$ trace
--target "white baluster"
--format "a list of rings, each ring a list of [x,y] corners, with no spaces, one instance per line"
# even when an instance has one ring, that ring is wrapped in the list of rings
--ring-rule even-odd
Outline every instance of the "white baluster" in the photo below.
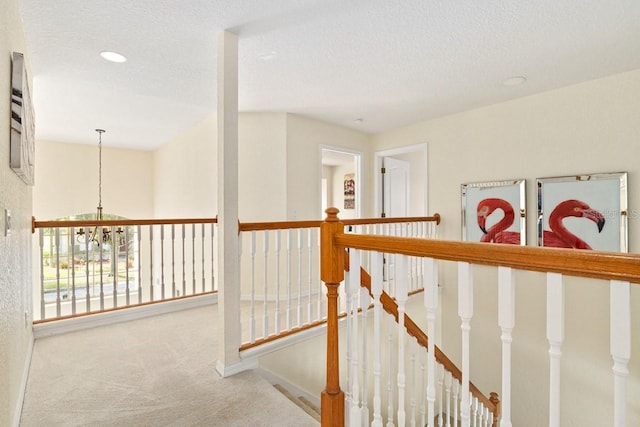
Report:
[[[387,390],[388,394],[387,417],[387,422],[386,427],[394,427],[393,417],[394,411],[394,404],[393,381],[392,382],[393,374],[393,354],[394,356],[393,347],[393,331],[397,328],[395,320],[392,316],[387,316],[387,337],[388,359],[388,366],[389,370],[388,375]]]
[[[351,356],[351,367],[352,386],[350,414],[349,418],[351,427],[361,427],[362,422],[360,404],[359,363],[359,351],[358,347],[359,343],[358,313],[360,281],[360,251],[352,249],[349,251],[350,263],[349,262],[350,269],[348,274],[349,280],[347,285],[352,305],[351,309],[352,333],[350,338]]]
[[[515,288],[513,272],[511,268],[505,267],[498,267],[499,305],[499,324],[502,332],[501,336],[502,344],[502,373],[501,416],[500,427],[512,427],[511,416],[511,354],[512,332],[515,322]]]
[[[378,252],[374,252],[371,256],[371,291],[373,296],[374,324],[373,340],[374,338],[373,361],[374,389],[373,406],[373,419],[371,427],[382,427],[383,423],[381,412],[381,336],[382,308],[380,300],[380,296],[382,292],[382,254]]]
[[[444,398],[446,402],[446,418],[445,427],[451,427],[451,393],[453,378],[451,372],[447,371],[445,374],[445,394]]]
[[[286,330],[292,330],[292,325],[291,321],[292,313],[292,273],[291,269],[292,245],[293,247],[292,240],[293,238],[291,229],[288,229],[287,232],[287,290],[287,299],[286,322]]]
[[[313,309],[312,286],[313,276],[312,259],[313,261],[312,252],[312,240],[313,236],[311,227],[307,231],[307,253],[308,289],[308,303],[307,307],[308,313],[308,323],[311,323],[313,319]],[[319,321],[319,315],[318,318]]]
[[[297,239],[298,259],[297,272],[298,292],[296,312],[297,318],[297,323],[296,323],[298,327],[302,325],[302,249],[303,245],[302,230],[298,228],[297,233]]]
[[[256,231],[251,231],[250,249],[251,269],[251,303],[250,310],[251,314],[250,331],[250,342],[255,342],[255,330],[256,326],[255,311],[255,266],[256,244]]]
[[[468,263],[462,262],[458,262],[458,309],[461,320],[462,340],[462,364],[461,417],[462,427],[470,427],[470,407],[469,392],[470,370],[470,349],[469,340],[471,327],[470,322],[473,316],[473,281],[472,266]]]
[[[345,393],[345,426],[351,426],[350,420],[351,416],[352,399],[353,393],[353,372],[352,368],[353,340],[352,324],[354,315],[352,312],[352,303],[353,295],[352,291],[353,287],[352,285],[353,277],[350,273],[345,274],[345,286],[344,288],[346,304],[345,310],[346,314],[346,381],[347,381]]]
[[[417,372],[416,367],[416,362],[417,342],[412,336],[409,343],[410,345],[410,377],[411,381],[410,410],[410,427],[416,427],[416,407],[417,403],[416,396],[417,392],[416,383]]]
[[[75,272],[75,242],[74,240],[75,236],[75,232],[74,227],[71,227],[67,237],[67,247],[69,247],[71,251],[71,255],[69,265],[71,266],[70,270],[71,270],[72,295],[71,299],[72,307],[72,314],[75,315],[76,313],[76,295]],[[128,304],[128,282],[127,284],[127,306]]]
[[[195,247],[196,227],[196,223],[192,224],[192,231],[191,235],[192,241],[192,251],[191,255],[192,261],[192,293],[195,294],[196,292],[196,270],[195,266],[196,252]],[[152,230],[152,226],[151,225],[150,230]]]
[[[427,314],[427,325],[428,347],[427,357],[428,369],[427,399],[428,405],[427,411],[428,425],[431,426],[435,415],[435,403],[436,399],[435,378],[436,378],[435,371],[436,364],[435,353],[435,323],[438,305],[438,266],[436,260],[431,258],[424,258],[423,261],[425,276],[424,304]]]
[[[562,275],[557,273],[547,273],[547,336],[550,346],[549,352],[550,358],[549,427],[560,427],[560,374],[561,348],[564,338],[564,305],[565,293]]]
[[[104,269],[102,260],[104,259],[104,251],[105,245],[100,242],[99,249],[99,255],[101,261],[99,265],[100,279],[100,308],[102,311],[105,307],[104,302],[104,280],[103,282]],[[162,276],[162,299],[164,299],[164,259],[161,255],[161,262],[163,275]],[[98,227],[98,231],[99,241],[101,242],[103,241],[104,231],[103,227]]]
[[[126,226],[124,229],[125,239],[126,244],[125,249],[125,259],[127,260],[125,270],[126,292],[126,304],[129,305],[131,304],[130,299],[130,280],[129,271],[130,267],[129,263],[131,246],[129,242],[130,242],[130,238],[129,231],[130,227]],[[183,255],[183,288],[187,289],[186,288],[186,283],[184,271],[184,253]],[[183,254],[184,252],[184,238],[183,240]],[[184,234],[184,223],[183,225],[183,236]]]
[[[627,282],[612,280],[610,284],[610,341],[611,353],[614,363],[613,367],[614,379],[614,427],[621,427],[626,426],[626,418],[627,410],[626,406],[627,396],[627,377],[629,373],[627,366],[631,355],[631,325],[630,302],[630,284]]]
[[[476,397],[474,398],[471,393],[470,395],[470,399],[472,399],[472,408],[473,412],[472,415],[473,427],[477,427],[478,425],[478,398]]]
[[[142,258],[140,255],[140,251],[142,247],[142,228],[139,224],[137,227],[137,246],[134,251],[137,253],[138,265],[138,275],[137,279],[138,283],[138,303],[142,302],[143,287],[142,286]],[[87,311],[89,311],[89,289],[88,266],[87,262],[87,276],[86,293]],[[88,254],[88,246],[86,246],[86,252],[84,253]],[[85,245],[89,245],[86,239],[85,240]]]
[[[205,265],[205,234],[206,236],[205,229],[205,224],[201,224],[201,234],[202,252],[201,250],[202,256],[201,268],[202,280],[202,292],[206,292],[206,286]]]
[[[40,320],[44,320],[46,316],[44,298],[44,235],[44,228],[38,229],[38,247],[40,250]],[[89,263],[85,261],[85,265],[87,270],[87,311],[89,311]],[[84,253],[88,254],[90,252],[88,250]],[[85,242],[89,240],[90,239],[85,239]]]
[[[282,329],[281,325],[280,304],[280,284],[281,280],[280,273],[281,239],[281,235],[280,230],[275,230],[275,247],[276,261],[275,266],[276,294],[275,315],[274,319],[275,323],[275,333],[279,333]],[[265,305],[267,300],[265,294]]]
[[[459,414],[459,410],[460,404],[459,400],[460,388],[460,382],[456,379],[455,378],[453,385],[453,425],[457,427],[458,426]]]
[[[154,261],[153,250],[154,245],[153,236],[153,232],[154,226],[149,224],[149,266],[150,278],[149,285],[150,301],[154,301],[154,268],[153,259]],[[95,276],[92,280],[95,285]],[[87,245],[88,243],[88,239],[86,239]],[[88,252],[88,246],[87,249]],[[93,294],[93,288],[92,291]]]
[[[182,223],[181,228],[181,240],[182,260],[181,258],[182,264],[182,295],[187,295],[186,288],[186,274],[185,263],[186,259],[185,250],[185,233],[186,235],[185,229],[186,225]],[[128,242],[128,231],[129,227],[124,227],[125,235],[125,241]],[[129,246],[127,243],[126,247],[128,252]],[[128,290],[128,277],[127,279],[127,292]],[[128,298],[127,294],[127,305],[129,305]],[[128,253],[127,254],[127,260],[128,258]],[[213,251],[212,254],[213,257]]]
[[[268,281],[268,267],[269,245],[269,231],[267,230],[263,232],[263,252],[264,256],[263,285],[263,333],[262,337],[265,338],[268,336],[268,316],[267,303]],[[277,310],[276,312],[276,323],[277,321]]]
[[[439,407],[438,426],[443,427],[444,425],[443,416],[444,418],[444,367],[440,364],[437,365],[438,385],[438,389],[440,394]]]
[[[172,297],[176,298],[176,292],[175,269],[175,224],[171,224],[171,260],[172,282]],[[114,231],[112,226],[112,232],[111,236],[115,237]],[[114,301],[116,296],[114,291]],[[116,284],[114,281],[114,290]],[[111,245],[114,246],[114,250],[116,245]]]
[[[60,285],[61,281],[60,274],[60,228],[55,227],[55,241],[56,263],[56,316],[59,317],[61,316],[61,289]],[[101,310],[104,309],[104,302],[102,290],[102,255],[101,253],[100,264],[100,273],[101,295],[100,302],[101,300]]]
[[[369,416],[370,418],[368,403],[368,393],[367,356],[370,351],[368,347],[367,337],[368,333],[368,309],[371,301],[369,292],[365,287],[360,287],[360,302],[362,321],[362,358],[361,369],[362,385],[361,414],[362,425],[365,426],[369,424]]]
[[[318,289],[317,312],[317,319],[319,320],[323,318],[323,301],[327,298],[323,298],[324,294],[325,286],[322,280],[318,280]],[[321,229],[317,228],[315,230],[316,239],[315,237],[314,242],[316,249],[316,253],[319,253],[320,239],[319,234]]]
[[[215,267],[216,263],[214,258],[215,252],[215,248],[217,244],[215,237],[215,225],[210,223],[210,227],[211,233],[210,232],[211,242],[211,283],[212,281],[211,289],[212,291],[217,290],[217,285],[215,281]]]
[[[403,255],[396,255],[396,299],[398,306],[398,372],[397,376],[398,390],[398,426],[405,426],[406,413],[405,412],[405,388],[406,384],[405,363],[405,342],[406,332],[404,324],[405,316],[405,307],[408,297],[408,285],[407,256]]]
[[[420,368],[421,369],[420,378],[420,426],[427,426],[426,409],[426,403],[427,395],[426,397],[427,377],[426,379],[427,371],[427,350],[421,347],[419,348]]]

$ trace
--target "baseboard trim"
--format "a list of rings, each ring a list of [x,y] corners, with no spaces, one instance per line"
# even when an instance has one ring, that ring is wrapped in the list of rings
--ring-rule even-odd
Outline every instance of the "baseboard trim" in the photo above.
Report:
[[[32,335],[29,341],[27,352],[25,359],[25,363],[23,368],[23,372],[20,385],[19,393],[14,414],[13,425],[15,427],[19,427],[20,423],[28,379],[32,357],[34,348],[34,344],[35,340],[34,336]]]
[[[297,343],[303,342],[318,336],[325,335],[326,333],[326,323],[280,338],[265,343],[242,351],[240,352],[242,359],[257,359],[263,356],[287,347]],[[346,325],[346,317],[341,317],[338,322],[338,327],[341,328]]]
[[[278,384],[288,391],[288,392],[297,397],[302,396],[318,408],[320,408],[321,401],[320,400],[320,391],[316,396],[307,391],[302,389],[295,385],[291,383],[286,379],[270,371],[260,367],[256,371],[272,385]]]
[[[249,370],[253,370],[258,368],[258,363],[256,359],[246,359],[239,361],[241,362],[231,365],[224,365],[223,361],[217,360],[216,363],[216,372],[224,378],[232,376]]]
[[[218,300],[217,293],[209,294],[185,298],[141,306],[101,313],[92,314],[80,317],[42,323],[34,325],[34,337],[35,339],[103,326],[165,314],[190,309],[216,304]]]

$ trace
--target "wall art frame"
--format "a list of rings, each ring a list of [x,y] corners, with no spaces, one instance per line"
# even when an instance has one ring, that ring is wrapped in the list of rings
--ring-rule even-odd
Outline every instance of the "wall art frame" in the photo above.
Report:
[[[23,54],[18,52],[12,52],[11,79],[11,109],[10,142],[10,168],[28,185],[34,185],[35,153],[35,129],[34,114],[28,77]]]
[[[344,174],[344,209],[356,209],[355,202],[355,173]]]
[[[524,178],[511,180],[467,183],[461,185],[462,212],[462,240],[472,242],[498,243],[520,245],[526,245],[526,187]]]
[[[538,246],[601,250],[601,251],[628,252],[627,172],[617,172],[542,178],[537,178],[538,228]]]

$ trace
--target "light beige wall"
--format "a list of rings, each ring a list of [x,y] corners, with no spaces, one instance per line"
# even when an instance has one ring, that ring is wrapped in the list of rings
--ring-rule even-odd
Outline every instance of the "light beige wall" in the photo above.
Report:
[[[51,220],[76,214],[95,213],[98,205],[99,167],[98,134],[88,136],[88,140],[95,139],[95,144],[75,144],[37,140],[36,160],[37,168],[36,179],[33,195],[33,206],[34,216],[39,220]],[[112,214],[134,219],[151,218],[153,214],[153,152],[113,148],[102,146],[102,199],[103,213]],[[108,131],[103,136],[103,145],[108,138]]]
[[[11,53],[15,51],[24,53],[28,69],[29,58],[26,49],[17,0],[0,0],[0,78],[0,92],[3,96],[3,100],[0,104],[0,184],[0,359],[0,425],[5,426],[17,425],[23,390],[26,380],[29,353],[33,342],[33,334],[29,326],[32,318],[31,301],[31,241],[32,189],[23,182],[9,167],[10,104],[9,97],[11,90],[10,76],[11,64]],[[5,209],[11,210],[12,219],[10,236],[4,236],[5,225],[4,216]]]
[[[172,218],[215,217],[217,213],[217,174],[216,170],[217,160],[217,123],[215,115],[210,115],[182,134],[153,152],[154,212],[155,217]]]
[[[239,117],[239,215],[241,221],[281,221],[287,219],[286,206],[287,159],[286,150],[286,115],[282,113],[241,113]]]
[[[359,132],[289,114],[279,113],[240,113],[239,118],[239,211],[241,221],[271,221],[293,219],[320,219],[320,182],[321,176],[320,145],[329,145],[363,152],[364,170],[366,170],[370,156],[368,135]],[[154,152],[154,210],[156,216],[215,216],[217,187],[215,167],[217,162],[216,139],[216,115],[212,114],[182,135],[166,144]],[[370,188],[367,181],[363,186],[363,191],[366,195]],[[364,197],[365,206],[370,205],[368,197]]]
[[[155,212],[157,216],[180,217],[212,217],[217,215],[217,116],[212,114],[178,137],[163,146],[154,152]],[[241,221],[286,220],[286,206],[285,181],[286,167],[284,114],[252,113],[241,113],[239,117],[238,141],[239,159],[239,214]]]
[[[362,152],[362,174],[365,178],[360,191],[367,197],[363,197],[363,208],[361,212],[363,216],[371,216],[372,202],[370,177],[369,173],[372,153],[370,149],[370,136],[363,133],[345,128],[316,121],[300,116],[287,113],[287,211],[290,217],[291,212],[295,211],[298,219],[321,219],[320,210],[320,202],[321,152],[320,147],[324,145]]]
[[[458,241],[461,235],[460,183],[518,178],[527,178],[527,237],[530,245],[535,244],[536,177],[627,171],[629,175],[629,222],[630,252],[640,251],[640,162],[640,119],[640,70],[634,71],[417,124],[378,135],[374,139],[376,151],[428,141],[429,147],[429,205],[431,210],[442,214],[441,237]],[[611,391],[608,322],[609,313],[606,286],[568,279],[567,294],[567,322],[563,382],[563,425],[610,425],[611,398],[605,395]],[[516,328],[514,334],[515,389],[514,394],[514,425],[543,425],[547,423],[548,358],[545,334],[545,286],[533,275],[522,275],[517,284]],[[483,391],[499,390],[500,333],[497,326],[495,273],[481,270],[475,289],[475,314],[472,324],[472,379]],[[456,271],[447,266],[442,273],[443,348],[456,362],[460,362],[460,323],[457,313]],[[629,396],[640,396],[640,358],[632,356]],[[640,425],[640,404],[631,397],[631,425]],[[640,334],[634,331],[632,354],[640,354]],[[634,286],[631,307],[640,307],[640,289]]]

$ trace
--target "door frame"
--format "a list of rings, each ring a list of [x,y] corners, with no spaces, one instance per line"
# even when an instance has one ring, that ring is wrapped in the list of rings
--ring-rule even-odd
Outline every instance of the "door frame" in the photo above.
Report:
[[[362,218],[362,211],[363,213],[362,205],[363,197],[362,197],[364,188],[362,168],[362,159],[363,153],[360,151],[342,147],[320,144],[319,147],[319,173],[318,180],[319,194],[321,197],[322,189],[322,185],[323,151],[326,150],[338,152],[355,156],[354,157],[355,181],[355,211],[356,218]],[[321,206],[322,201],[320,198],[319,202]],[[342,207],[337,207],[342,211]]]
[[[425,174],[426,178],[424,188],[424,216],[428,215],[428,143],[421,143],[412,145],[374,152],[374,215],[377,217],[381,216],[382,208],[382,193],[383,189],[382,184],[382,177],[380,171],[382,166],[383,158],[387,157],[391,157],[402,154],[417,152],[423,153],[424,164],[426,169]]]

